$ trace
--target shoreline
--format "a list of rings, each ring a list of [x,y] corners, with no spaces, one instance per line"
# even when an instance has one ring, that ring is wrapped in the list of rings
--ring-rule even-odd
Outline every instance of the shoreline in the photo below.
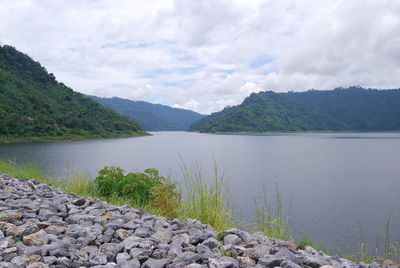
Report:
[[[22,143],[41,142],[58,142],[75,141],[94,140],[109,139],[124,138],[137,137],[152,136],[152,134],[147,132],[128,132],[130,133],[112,134],[108,134],[102,135],[98,134],[92,135],[82,135],[60,136],[46,136],[40,137],[42,136],[30,137],[0,137],[0,144]]]

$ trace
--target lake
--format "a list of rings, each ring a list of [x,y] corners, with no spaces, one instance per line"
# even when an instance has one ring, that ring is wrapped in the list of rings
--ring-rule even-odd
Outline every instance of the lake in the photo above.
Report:
[[[141,171],[150,167],[158,168],[162,173],[179,181],[181,177],[181,158],[188,165],[199,162],[205,174],[212,174],[214,158],[229,187],[231,204],[234,209],[236,219],[248,222],[255,221],[255,200],[261,200],[264,188],[270,200],[274,200],[276,182],[286,208],[291,203],[290,217],[295,239],[299,239],[305,236],[331,249],[342,249],[349,246],[357,240],[358,233],[355,229],[360,223],[370,245],[375,245],[376,235],[384,236],[379,230],[384,228],[385,222],[390,216],[395,236],[400,227],[400,133],[317,133],[262,135],[219,135],[182,132],[156,132],[151,136],[132,138],[67,142],[0,144],[0,157],[14,159],[21,163],[34,161],[46,170],[61,177],[76,171],[86,171],[94,175],[104,166],[117,165],[128,171]]]

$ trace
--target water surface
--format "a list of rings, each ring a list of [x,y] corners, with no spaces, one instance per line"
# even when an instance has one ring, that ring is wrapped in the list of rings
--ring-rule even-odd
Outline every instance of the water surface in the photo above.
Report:
[[[181,132],[155,132],[153,136],[134,138],[64,142],[0,144],[0,157],[14,159],[21,163],[32,161],[60,176],[72,171],[88,171],[93,175],[104,166],[117,165],[128,171],[141,171],[146,168],[152,167],[160,169],[163,174],[180,180],[181,157],[188,165],[196,161],[202,165],[205,173],[212,171],[213,155],[229,186],[231,201],[237,220],[254,221],[255,200],[261,200],[263,184],[268,195],[273,198],[277,181],[284,203],[292,199],[291,220],[296,239],[306,236],[325,246],[338,249],[357,240],[357,233],[354,229],[360,222],[370,244],[374,244],[377,229],[382,229],[387,218],[390,217],[393,223],[394,231],[400,229],[400,159],[400,133],[328,133],[264,135],[218,135]]]

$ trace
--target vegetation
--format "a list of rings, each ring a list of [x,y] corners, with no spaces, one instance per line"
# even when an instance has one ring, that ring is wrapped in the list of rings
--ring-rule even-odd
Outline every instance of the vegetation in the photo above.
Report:
[[[220,176],[218,172],[217,166],[214,162],[214,173],[213,178],[209,179],[205,178],[199,165],[200,164],[195,164],[191,167],[189,167],[182,162],[182,166],[184,181],[184,200],[181,213],[182,218],[192,218],[197,219],[204,223],[209,224],[219,231],[227,229],[234,226],[232,212],[229,206],[227,195],[227,188],[223,180],[223,176]]]
[[[46,69],[26,55],[8,45],[0,46],[0,142],[13,141],[70,139],[86,138],[113,137],[132,135],[143,135],[144,131],[138,124],[110,109],[102,106],[81,94],[74,91],[62,83],[57,82],[53,74],[47,72]]]
[[[284,132],[307,131],[387,131],[400,130],[400,89],[392,90],[365,89],[358,87],[340,88],[329,91],[321,91],[313,90],[302,92],[275,93],[271,91],[253,93],[238,106],[228,107],[221,111],[206,117],[192,125],[190,130],[204,132]]]
[[[154,104],[142,101],[134,101],[115,97],[111,98],[103,98],[92,96],[87,96],[96,101],[102,105],[117,111],[133,120],[137,122],[147,131],[176,130],[188,130],[190,125],[204,117],[204,115],[188,110],[180,109],[158,104]]]

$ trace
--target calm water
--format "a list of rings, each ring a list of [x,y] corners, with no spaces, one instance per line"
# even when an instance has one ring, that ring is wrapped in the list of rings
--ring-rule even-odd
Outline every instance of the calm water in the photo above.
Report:
[[[217,135],[180,132],[159,132],[149,137],[103,140],[49,143],[7,144],[0,145],[0,158],[15,158],[21,163],[33,160],[42,167],[60,176],[73,171],[87,171],[93,174],[104,166],[117,165],[129,171],[135,170],[140,171],[149,167],[154,167],[179,180],[180,176],[180,156],[189,164],[196,161],[202,165],[205,172],[211,172],[214,155],[220,171],[224,173],[230,188],[231,201],[237,217],[251,222],[254,218],[254,198],[261,199],[263,184],[268,194],[273,198],[276,181],[286,204],[292,198],[291,220],[295,238],[306,236],[329,247],[338,249],[356,239],[357,233],[354,229],[360,222],[370,243],[375,243],[376,231],[383,228],[387,217],[392,219],[394,232],[400,228],[400,133],[345,133],[265,135]]]

